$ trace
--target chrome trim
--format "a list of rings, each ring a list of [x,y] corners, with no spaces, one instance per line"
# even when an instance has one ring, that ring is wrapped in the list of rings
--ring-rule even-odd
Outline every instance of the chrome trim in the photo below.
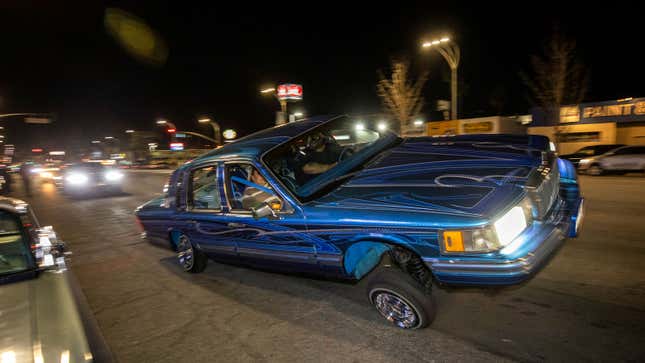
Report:
[[[316,263],[316,258],[312,248],[312,253],[303,252],[283,251],[275,251],[264,249],[249,248],[243,247],[238,247],[237,250],[240,257],[260,257],[272,260],[289,262],[293,262],[295,260],[308,262],[314,264]]]

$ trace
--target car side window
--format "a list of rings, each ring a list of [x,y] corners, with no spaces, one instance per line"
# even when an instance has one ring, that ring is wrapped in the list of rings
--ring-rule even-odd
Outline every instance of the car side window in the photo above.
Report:
[[[615,150],[613,153],[613,155],[624,155],[631,154],[631,148],[623,148],[621,149]]]
[[[217,210],[221,209],[221,200],[219,192],[217,169],[217,165],[212,165],[194,170],[191,174],[190,183],[190,195],[189,199],[192,209],[198,209]]]
[[[226,165],[227,183],[229,193],[228,197],[231,208],[234,211],[250,212],[252,209],[256,209],[264,205],[264,203],[277,198],[276,193],[259,171],[255,167],[250,164],[243,163],[230,164]]]

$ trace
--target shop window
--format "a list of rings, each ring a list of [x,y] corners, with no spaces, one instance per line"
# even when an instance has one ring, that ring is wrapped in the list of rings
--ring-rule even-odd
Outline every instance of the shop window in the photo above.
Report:
[[[578,132],[564,133],[560,135],[560,142],[600,142],[600,132],[593,131],[591,132]]]

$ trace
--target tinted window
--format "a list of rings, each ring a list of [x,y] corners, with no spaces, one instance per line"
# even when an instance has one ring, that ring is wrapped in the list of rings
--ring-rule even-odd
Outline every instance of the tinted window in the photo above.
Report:
[[[626,147],[615,151],[613,154],[616,155],[623,155],[640,154],[644,152],[643,149],[645,149],[645,147]]]
[[[102,164],[98,163],[77,163],[79,164],[74,164],[70,166],[70,169],[88,169],[97,170],[105,168]]]
[[[22,271],[30,268],[31,261],[29,249],[25,240],[21,223],[19,217],[10,212],[0,211],[0,274],[10,273]]]
[[[217,166],[215,165],[194,170],[191,175],[191,191],[190,204],[193,209],[213,209],[217,210],[221,209],[221,201],[219,191],[217,172]]]

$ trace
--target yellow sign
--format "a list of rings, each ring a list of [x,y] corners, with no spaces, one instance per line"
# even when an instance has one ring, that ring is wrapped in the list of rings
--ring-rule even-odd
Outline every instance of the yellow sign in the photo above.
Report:
[[[493,131],[494,126],[492,122],[488,121],[483,121],[479,122],[474,122],[464,123],[463,126],[463,131],[465,134],[480,133],[489,132]]]
[[[576,122],[580,121],[580,110],[578,106],[564,106],[566,107],[561,107],[560,112],[560,122],[563,123]]]
[[[430,122],[426,123],[427,127],[427,131],[428,135],[433,136],[450,135],[454,135],[458,134],[458,121],[454,121],[446,121]]]
[[[645,101],[640,101],[640,102],[612,105],[596,106],[584,107],[583,112],[583,118],[605,117],[610,116],[622,116],[641,115],[645,115]]]

